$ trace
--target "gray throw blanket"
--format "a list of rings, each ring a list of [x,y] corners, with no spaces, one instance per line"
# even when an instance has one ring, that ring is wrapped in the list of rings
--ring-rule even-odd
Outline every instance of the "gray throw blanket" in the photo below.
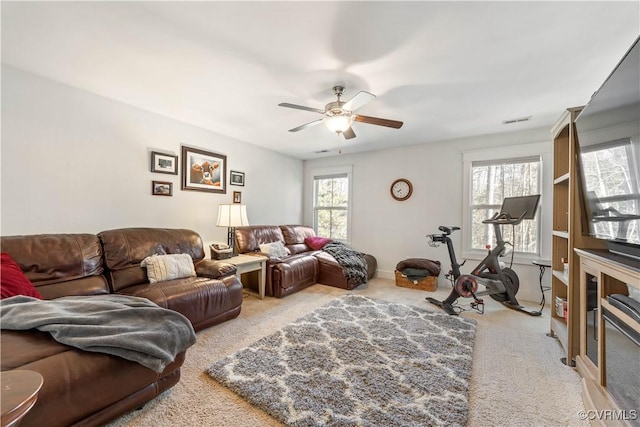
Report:
[[[91,296],[72,296],[49,300],[40,300],[32,297],[20,296],[11,297],[0,301],[0,325],[2,329],[15,330],[37,329],[44,332],[49,332],[55,340],[61,343],[87,351],[105,353],[118,356],[138,363],[157,372],[161,372],[170,363],[174,360],[176,355],[186,350],[196,342],[196,337],[192,326],[188,319],[178,312],[162,308],[145,298],[111,294]]]
[[[367,282],[367,264],[364,257],[364,254],[353,249],[341,242],[332,241],[326,244],[322,249],[325,252],[334,257],[342,269],[348,284],[352,287],[354,287]]]

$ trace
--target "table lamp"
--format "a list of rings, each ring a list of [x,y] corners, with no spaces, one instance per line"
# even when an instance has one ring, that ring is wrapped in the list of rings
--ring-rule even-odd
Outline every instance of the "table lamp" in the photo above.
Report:
[[[220,227],[228,227],[228,244],[233,250],[233,254],[235,257],[235,227],[244,226],[249,226],[246,209],[246,205],[236,204],[232,204],[228,205],[219,205],[218,217],[216,225]]]

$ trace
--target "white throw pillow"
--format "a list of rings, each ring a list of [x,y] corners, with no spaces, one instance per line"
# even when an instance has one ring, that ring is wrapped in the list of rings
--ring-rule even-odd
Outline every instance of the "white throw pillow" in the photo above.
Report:
[[[290,252],[284,245],[281,241],[277,241],[265,244],[260,244],[259,247],[261,252],[269,256],[269,258],[281,258],[290,255]]]
[[[196,276],[193,260],[189,254],[172,254],[168,255],[153,255],[144,259],[141,263],[141,267],[146,267],[149,281],[151,283],[181,278]]]

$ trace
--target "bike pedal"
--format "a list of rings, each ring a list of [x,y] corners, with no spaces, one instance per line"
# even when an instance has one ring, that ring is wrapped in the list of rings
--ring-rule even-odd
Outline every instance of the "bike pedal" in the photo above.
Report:
[[[476,300],[470,303],[471,308],[477,311],[478,313],[483,314],[484,314],[484,303],[482,299],[476,299]]]

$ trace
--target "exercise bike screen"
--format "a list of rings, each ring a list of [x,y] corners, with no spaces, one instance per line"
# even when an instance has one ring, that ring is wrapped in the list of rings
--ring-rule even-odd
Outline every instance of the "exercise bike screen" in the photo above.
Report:
[[[535,217],[540,197],[540,195],[533,195],[529,196],[525,196],[504,198],[500,214],[507,214],[512,218],[519,218],[524,213],[526,213],[523,219],[528,220],[534,219]]]

